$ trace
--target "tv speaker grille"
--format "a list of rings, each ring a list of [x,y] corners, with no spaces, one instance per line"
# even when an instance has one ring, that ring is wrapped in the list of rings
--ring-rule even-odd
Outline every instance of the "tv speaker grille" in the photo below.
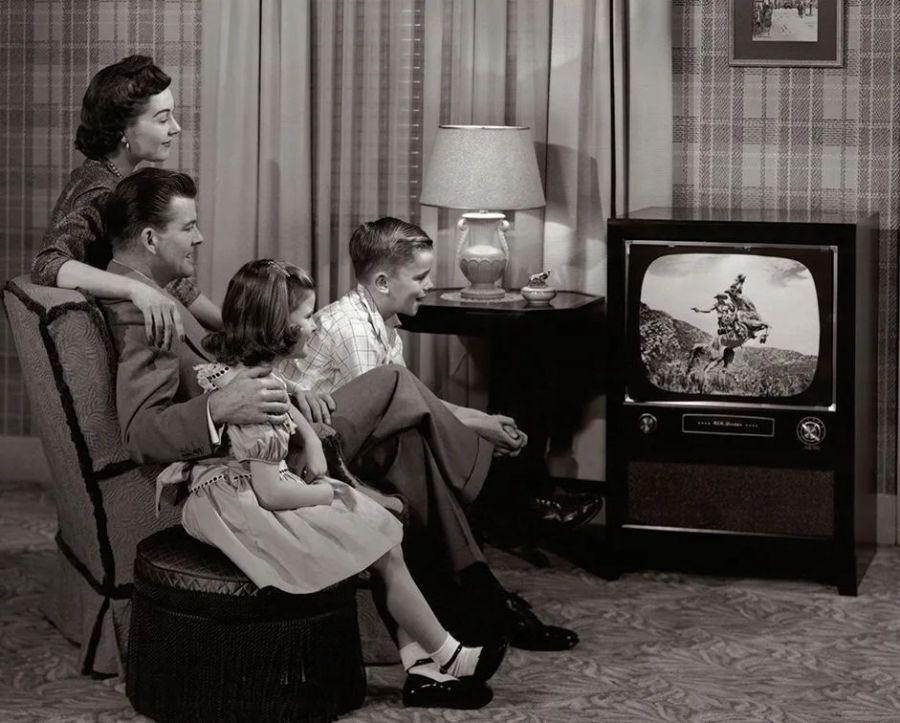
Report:
[[[784,535],[832,536],[834,529],[834,472],[826,470],[647,462],[630,462],[627,471],[627,524]]]

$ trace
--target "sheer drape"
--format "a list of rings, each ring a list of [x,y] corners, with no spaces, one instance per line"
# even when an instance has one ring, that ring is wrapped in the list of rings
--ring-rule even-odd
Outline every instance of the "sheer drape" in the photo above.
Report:
[[[230,276],[247,260],[271,255],[309,267],[312,256],[308,241],[311,197],[310,174],[311,141],[308,130],[310,114],[308,61],[309,35],[294,28],[308,26],[308,2],[209,0],[203,3],[201,126],[203,145],[200,167],[200,225],[207,242],[201,250],[200,283],[220,303]]]
[[[352,286],[352,271],[346,249],[351,230],[363,220],[390,214],[420,223],[436,242],[436,286],[459,286],[464,282],[454,260],[456,211],[418,206],[419,185],[438,123],[527,125],[532,128],[547,199],[547,208],[510,214],[511,261],[504,284],[517,288],[534,272],[552,267],[554,283],[563,288],[605,294],[605,218],[628,207],[667,203],[671,197],[671,4],[665,0],[556,0],[203,0],[201,225],[208,240],[202,260],[201,283],[220,301],[228,278],[243,261],[262,255],[280,256],[310,269],[318,281],[320,306],[333,300]],[[442,397],[476,406],[484,406],[484,355],[477,341],[431,336],[408,336],[409,365]],[[602,408],[591,407],[588,417],[602,416]],[[595,427],[591,446],[603,445]]]
[[[418,220],[418,184],[421,177],[421,102],[414,97],[421,94],[422,5],[414,0],[387,0],[372,2],[317,0],[203,0],[203,54],[202,129],[205,147],[201,163],[200,202],[201,226],[208,243],[202,253],[201,282],[221,302],[228,279],[243,262],[259,256],[276,256],[310,269],[318,282],[320,303],[328,303],[350,288],[352,273],[346,248],[351,230],[362,221],[385,214]]]

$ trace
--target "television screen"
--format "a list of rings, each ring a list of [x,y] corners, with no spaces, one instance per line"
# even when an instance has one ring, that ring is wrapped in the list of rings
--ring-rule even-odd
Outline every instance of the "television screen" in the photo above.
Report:
[[[640,379],[644,397],[679,398],[746,398],[776,403],[799,400],[827,406],[827,391],[831,386],[831,360],[835,250],[830,247],[799,247],[787,245],[741,245],[654,241],[631,241],[628,245],[630,312],[637,343],[636,358],[641,370]]]

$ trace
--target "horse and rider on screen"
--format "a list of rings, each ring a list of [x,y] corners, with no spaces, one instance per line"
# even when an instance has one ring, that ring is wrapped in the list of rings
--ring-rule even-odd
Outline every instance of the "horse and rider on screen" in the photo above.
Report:
[[[743,274],[738,274],[735,280],[724,292],[715,294],[713,304],[708,308],[691,307],[695,313],[716,313],[718,326],[716,334],[710,342],[694,345],[689,358],[687,368],[688,375],[700,371],[703,377],[720,365],[725,372],[734,359],[735,351],[751,339],[757,339],[761,344],[765,344],[772,326],[761,318],[754,303],[742,292],[747,277]]]

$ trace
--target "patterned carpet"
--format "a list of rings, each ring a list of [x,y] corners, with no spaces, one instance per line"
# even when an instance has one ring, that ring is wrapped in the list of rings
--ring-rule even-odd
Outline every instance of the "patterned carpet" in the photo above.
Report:
[[[833,589],[807,582],[717,578],[651,572],[627,575],[615,582],[604,581],[555,556],[551,569],[538,570],[517,558],[491,549],[491,561],[509,588],[522,591],[546,618],[577,629],[583,641],[573,652],[545,654],[513,650],[495,679],[495,701],[481,712],[405,710],[399,704],[400,670],[395,666],[369,669],[369,696],[363,708],[342,719],[348,721],[474,721],[900,721],[900,548],[881,548],[869,569],[857,598],[840,598]],[[55,514],[51,503],[36,485],[0,483],[0,721],[114,721],[142,719],[131,710],[121,680],[94,681],[77,675],[75,651],[38,612],[39,598],[50,577]]]

